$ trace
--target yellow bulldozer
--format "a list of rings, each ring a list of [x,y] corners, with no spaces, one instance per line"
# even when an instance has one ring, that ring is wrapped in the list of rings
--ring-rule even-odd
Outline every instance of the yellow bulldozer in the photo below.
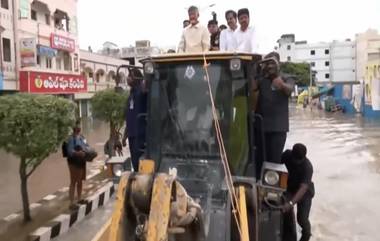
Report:
[[[122,241],[236,241],[282,241],[282,225],[283,215],[280,208],[284,201],[284,193],[287,183],[287,171],[283,165],[266,162],[259,164],[256,158],[257,146],[257,141],[263,141],[260,137],[262,119],[254,111],[254,96],[251,90],[251,77],[260,73],[259,68],[261,56],[257,55],[221,52],[201,54],[171,54],[147,58],[141,61],[148,92],[148,105],[146,114],[139,117],[146,119],[146,143],[144,153],[138,172],[124,172],[120,178],[113,216],[99,234],[96,240]],[[257,167],[263,167],[258,172]]]

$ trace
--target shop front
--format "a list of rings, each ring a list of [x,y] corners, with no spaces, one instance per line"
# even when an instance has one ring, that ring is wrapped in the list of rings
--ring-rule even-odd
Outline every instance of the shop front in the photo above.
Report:
[[[80,111],[80,100],[76,100],[75,95],[87,93],[87,80],[84,76],[76,75],[63,74],[43,72],[27,71],[20,71],[20,92],[36,94],[48,94],[60,96],[75,101],[78,105]]]

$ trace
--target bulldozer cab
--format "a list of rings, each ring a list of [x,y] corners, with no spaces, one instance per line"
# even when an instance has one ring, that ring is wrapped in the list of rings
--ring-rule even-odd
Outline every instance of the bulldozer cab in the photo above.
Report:
[[[211,177],[208,168],[204,170],[196,166],[205,164],[216,165],[220,159],[220,151],[214,124],[215,120],[213,116],[210,96],[212,96],[225,147],[231,170],[234,175],[245,176],[248,163],[253,161],[250,148],[249,131],[249,115],[252,109],[249,91],[250,87],[249,72],[254,58],[259,59],[259,56],[231,54],[210,54],[206,56],[200,55],[173,55],[157,57],[144,60],[144,73],[149,89],[147,134],[147,157],[156,161],[157,171],[168,171],[171,167],[176,167],[178,177],[206,178]],[[207,83],[209,78],[211,93]],[[190,171],[189,166],[193,167],[194,171]],[[205,69],[205,60],[207,64]]]

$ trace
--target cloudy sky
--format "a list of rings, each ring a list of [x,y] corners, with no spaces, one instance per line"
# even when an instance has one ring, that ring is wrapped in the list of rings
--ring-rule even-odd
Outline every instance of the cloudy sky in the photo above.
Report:
[[[243,7],[249,7],[251,14],[251,23],[255,25],[259,35],[261,50],[265,52],[272,50],[280,36],[285,33],[295,33],[297,40],[307,40],[311,42],[342,40],[349,38],[354,39],[355,33],[363,32],[369,28],[374,28],[380,30],[380,0],[245,0],[152,0],[78,0],[78,6],[80,46],[85,49],[89,46],[96,50],[100,48],[105,41],[111,41],[122,47],[133,45],[135,40],[147,39],[151,41],[153,45],[163,47],[175,46],[179,40],[182,29],[182,21],[187,18],[186,8],[191,5],[198,5],[202,11],[200,20],[205,26],[211,17],[211,11],[215,11],[218,15],[218,22],[225,25],[224,12],[229,9],[237,10]],[[216,4],[213,8],[206,7],[212,4]]]

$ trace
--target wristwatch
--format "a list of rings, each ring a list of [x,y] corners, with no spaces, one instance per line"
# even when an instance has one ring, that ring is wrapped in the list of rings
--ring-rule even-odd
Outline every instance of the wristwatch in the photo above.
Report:
[[[289,203],[292,207],[293,206],[295,205],[296,204],[291,201],[289,201]]]

